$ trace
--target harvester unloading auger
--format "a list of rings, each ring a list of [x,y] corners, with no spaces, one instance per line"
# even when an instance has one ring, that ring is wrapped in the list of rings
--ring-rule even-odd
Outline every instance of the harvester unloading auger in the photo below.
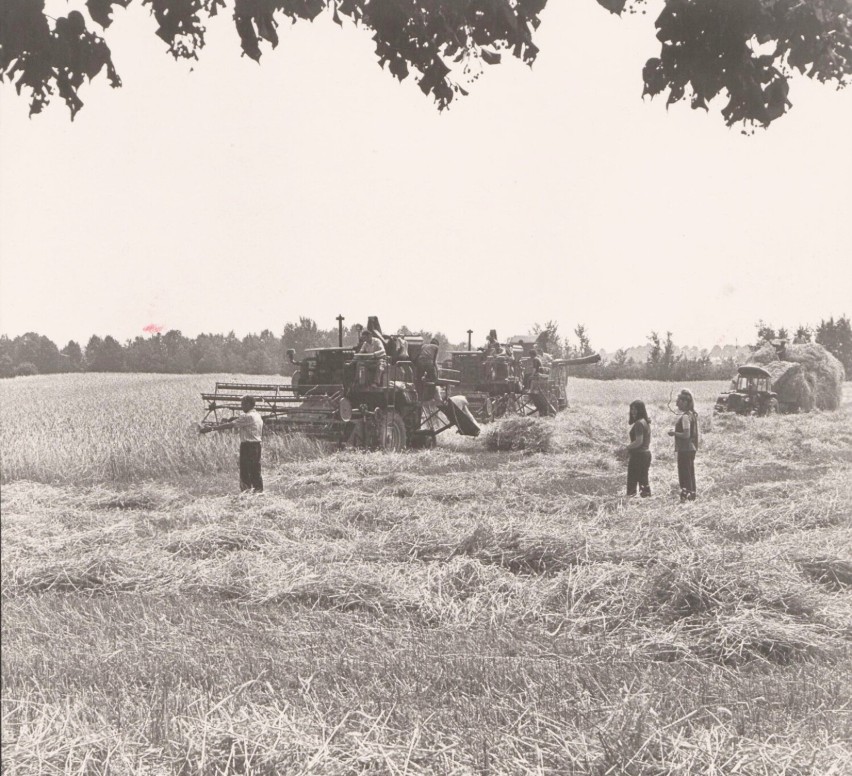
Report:
[[[243,395],[253,396],[267,431],[302,433],[348,446],[395,451],[407,448],[433,448],[437,435],[453,427],[465,436],[478,436],[480,427],[468,409],[465,396],[447,396],[448,387],[458,384],[458,373],[441,367],[436,370],[437,379],[415,387],[414,365],[423,342],[421,337],[403,336],[384,337],[376,317],[370,317],[367,330],[386,344],[387,354],[359,353],[352,347],[343,347],[341,334],[340,347],[308,349],[302,361],[295,361],[293,351],[288,352],[289,361],[297,368],[288,384],[216,383],[214,392],[201,394],[207,408],[201,425],[221,422],[238,413]]]

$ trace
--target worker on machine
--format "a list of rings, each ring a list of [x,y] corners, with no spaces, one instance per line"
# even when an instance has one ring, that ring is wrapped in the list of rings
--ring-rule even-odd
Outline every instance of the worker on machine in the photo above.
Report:
[[[387,365],[386,352],[383,342],[368,329],[362,329],[359,344],[355,347],[355,352],[362,356],[374,356],[367,365],[368,381],[372,387],[380,387],[382,384],[385,370]]]
[[[527,391],[532,386],[536,378],[542,371],[543,363],[539,355],[539,351],[534,348],[530,350],[530,361],[527,373],[525,374],[524,383],[524,387]]]
[[[437,359],[440,345],[436,338],[432,338],[428,344],[424,344],[420,349],[415,364],[415,388],[422,401],[427,401],[436,398],[438,377],[437,368]]]
[[[487,336],[485,346],[483,352],[486,357],[493,356],[502,353],[502,347],[499,343],[497,337],[496,330],[492,329]]]

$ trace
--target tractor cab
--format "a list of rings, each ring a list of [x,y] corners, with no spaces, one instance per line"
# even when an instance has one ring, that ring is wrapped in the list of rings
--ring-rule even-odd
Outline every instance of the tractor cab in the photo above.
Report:
[[[736,375],[732,380],[732,389],[719,395],[714,408],[714,412],[732,412],[744,415],[764,415],[778,412],[778,400],[777,395],[772,389],[772,378],[768,371],[757,365],[745,365],[739,367]]]
[[[769,374],[764,370],[742,367],[738,372],[736,383],[736,391],[740,393],[753,394],[767,393],[771,391]]]

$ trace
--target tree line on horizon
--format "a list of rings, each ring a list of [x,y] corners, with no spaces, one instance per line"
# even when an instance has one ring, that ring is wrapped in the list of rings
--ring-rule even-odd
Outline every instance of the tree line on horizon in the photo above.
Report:
[[[129,372],[181,374],[230,373],[259,375],[286,374],[291,371],[285,355],[289,349],[295,350],[297,360],[310,348],[335,347],[339,342],[339,329],[321,329],[312,318],[301,316],[298,321],[285,324],[280,337],[268,329],[239,338],[234,334],[203,334],[190,339],[177,330],[136,337],[121,344],[115,337],[92,335],[84,347],[72,339],[61,349],[48,337],[32,332],[12,338],[0,334],[0,379],[40,374],[87,372]],[[576,375],[596,379],[646,379],[679,381],[729,378],[739,365],[734,355],[714,361],[706,350],[692,356],[675,344],[672,333],[651,331],[644,347],[630,350],[642,354],[636,358],[622,347],[596,365],[581,367]],[[822,320],[816,327],[799,326],[791,337],[789,328],[777,328],[761,320],[756,324],[757,336],[750,350],[778,338],[798,343],[815,342],[822,345],[841,361],[848,377],[852,377],[852,327],[847,316]],[[574,328],[574,340],[559,334],[558,323],[549,322],[533,325],[533,335],[547,334],[548,350],[556,359],[591,355],[594,351],[587,328],[581,323]],[[443,357],[450,351],[467,349],[468,342],[453,343],[443,333],[410,329],[403,325],[398,333],[439,339]],[[343,326],[343,342],[350,345],[357,341],[360,328]]]
[[[339,343],[339,329],[321,329],[313,319],[302,316],[295,322],[288,322],[279,337],[268,329],[239,338],[233,331],[226,334],[202,334],[190,339],[177,330],[151,333],[148,337],[139,336],[122,343],[112,336],[92,335],[84,347],[72,339],[61,349],[48,337],[32,332],[13,338],[0,334],[0,378],[31,375],[76,372],[128,372],[190,374],[194,373],[289,374],[290,369],[286,357],[287,350],[294,349],[297,359],[302,357],[308,348],[336,347]],[[421,330],[414,331],[402,326],[399,333],[438,339],[444,350],[466,347],[449,341],[444,333]],[[359,326],[343,326],[343,342],[354,346],[360,332]]]

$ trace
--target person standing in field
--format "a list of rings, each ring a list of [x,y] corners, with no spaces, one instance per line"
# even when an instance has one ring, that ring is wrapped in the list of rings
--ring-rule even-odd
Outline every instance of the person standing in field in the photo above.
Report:
[[[652,458],[650,450],[651,432],[650,422],[644,401],[636,399],[629,405],[630,442],[626,448],[628,452],[627,491],[627,496],[636,496],[638,487],[640,497],[648,497],[652,495],[649,483],[649,470]]]
[[[669,431],[668,435],[674,437],[678,466],[678,475],[681,502],[696,500],[695,458],[698,445],[699,434],[698,427],[698,418],[694,408],[694,397],[689,390],[683,389],[678,396],[676,405],[681,414],[676,422],[674,429]]]
[[[263,419],[255,409],[255,399],[250,396],[244,396],[241,400],[241,407],[243,414],[224,422],[205,426],[200,429],[201,433],[207,433],[215,430],[238,429],[240,436],[239,469],[241,491],[263,492],[263,483],[261,471],[261,463]]]

